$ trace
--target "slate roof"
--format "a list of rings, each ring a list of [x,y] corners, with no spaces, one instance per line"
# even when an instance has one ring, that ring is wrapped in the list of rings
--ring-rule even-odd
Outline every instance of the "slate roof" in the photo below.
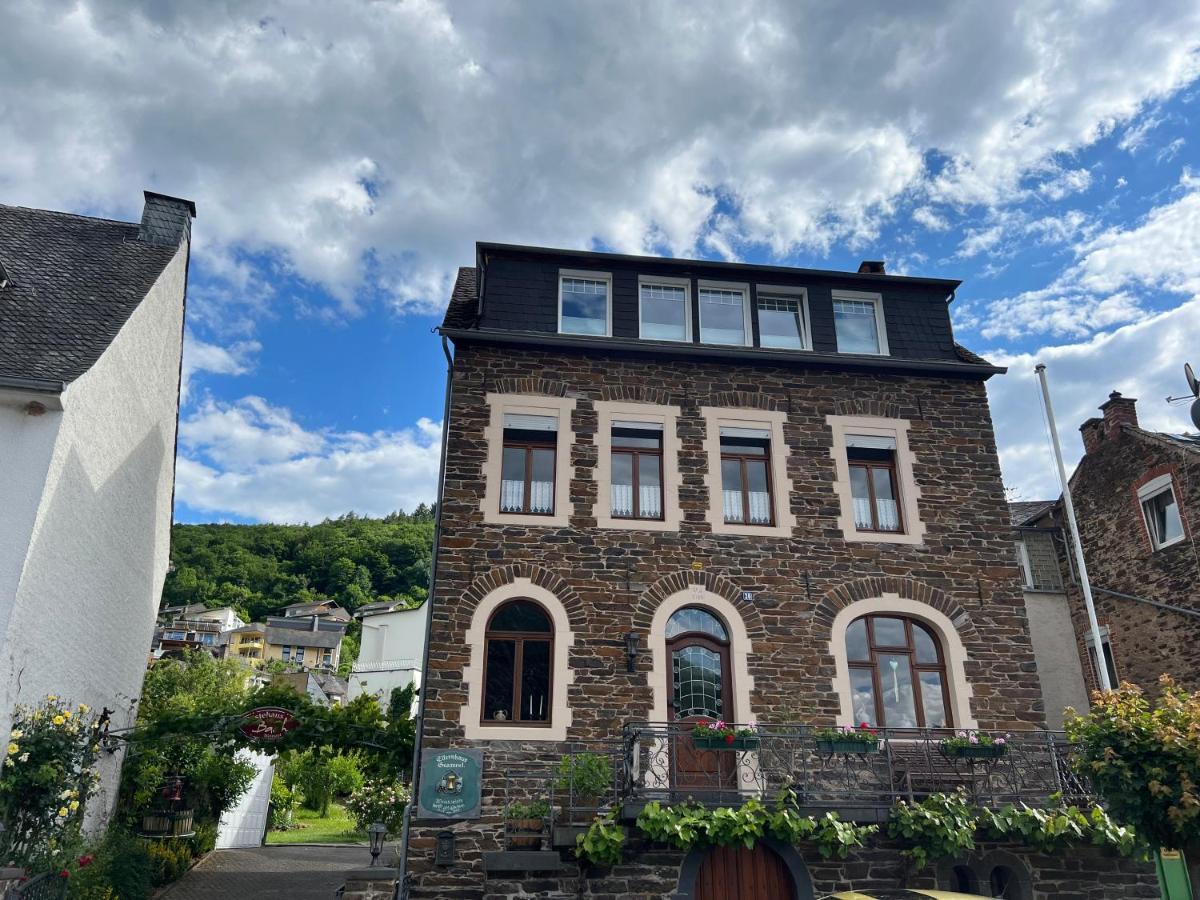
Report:
[[[312,618],[289,618],[269,617],[266,624],[266,641],[271,644],[280,645],[291,645],[332,649],[338,646],[345,631],[345,625],[318,620],[318,630],[312,630]]]
[[[443,322],[443,328],[470,328],[474,323],[477,305],[476,289],[477,285],[476,271],[475,267],[460,267]]]
[[[0,375],[63,382],[74,381],[96,362],[174,256],[178,247],[138,241],[139,225],[51,211],[0,205],[0,260],[8,274],[8,282],[0,291]]]
[[[1056,504],[1058,500],[1040,500],[1038,501],[1024,501],[1012,502],[1008,504],[1010,514],[1011,524],[1015,526],[1020,526],[1038,517]]]

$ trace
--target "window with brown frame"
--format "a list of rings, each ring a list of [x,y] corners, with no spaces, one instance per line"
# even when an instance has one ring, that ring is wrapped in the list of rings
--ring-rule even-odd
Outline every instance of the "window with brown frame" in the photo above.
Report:
[[[481,722],[487,724],[502,723],[516,725],[545,726],[550,724],[551,706],[553,643],[553,630],[549,616],[539,604],[527,599],[516,599],[503,604],[491,616],[485,633],[484,692]]]
[[[951,727],[946,669],[942,648],[933,633],[926,625],[911,618],[887,615],[870,615],[853,621],[845,632],[852,707],[856,725],[865,722],[871,726],[897,729]]]
[[[720,435],[721,469],[724,523],[731,524],[773,525],[773,516],[770,476],[770,444],[768,432],[757,429],[729,428],[722,427]]]
[[[500,512],[550,516],[554,514],[557,435],[557,420],[554,416],[506,415],[503,436]]]
[[[847,439],[847,455],[856,529],[860,531],[902,533],[903,527],[898,494],[895,455],[895,442],[893,438],[849,435]]]
[[[663,520],[663,442],[662,427],[644,423],[614,423],[611,438],[612,449],[610,497],[612,517],[617,518]]]

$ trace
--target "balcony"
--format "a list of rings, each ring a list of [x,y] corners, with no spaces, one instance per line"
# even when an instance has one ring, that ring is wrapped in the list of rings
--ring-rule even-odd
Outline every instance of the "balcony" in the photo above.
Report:
[[[898,801],[919,801],[937,792],[965,791],[976,805],[993,808],[1025,802],[1031,806],[1046,805],[1053,794],[1061,794],[1067,803],[1084,804],[1094,800],[1089,783],[1074,773],[1071,763],[1075,748],[1060,731],[976,732],[1006,739],[1002,754],[993,758],[961,758],[943,749],[942,741],[955,735],[954,729],[878,729],[879,743],[868,752],[845,752],[820,742],[812,725],[759,725],[754,738],[730,746],[698,747],[687,723],[629,722],[618,740],[571,744],[563,748],[565,757],[598,756],[611,772],[611,787],[598,797],[582,796],[558,775],[562,757],[533,760],[519,753],[509,760],[502,745],[495,745],[492,766],[507,773],[503,789],[484,805],[495,804],[497,816],[511,804],[547,800],[552,807],[541,839],[551,847],[573,846],[574,837],[596,812],[618,807],[622,820],[631,821],[649,801],[673,804],[692,802],[710,806],[738,806],[753,796],[769,803],[792,791],[802,814],[821,815],[831,811],[857,822],[883,822]],[[520,847],[531,849],[528,838]]]

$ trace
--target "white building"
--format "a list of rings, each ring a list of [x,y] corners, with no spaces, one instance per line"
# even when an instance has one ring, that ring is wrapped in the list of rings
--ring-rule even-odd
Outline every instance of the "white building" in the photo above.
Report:
[[[140,224],[0,205],[0,453],[5,473],[0,480],[0,733],[8,734],[14,704],[34,704],[50,694],[112,712],[112,729],[128,727],[140,691],[169,556],[185,294],[193,203],[148,192]],[[120,755],[102,760],[101,796],[92,804],[93,823],[112,807]]]
[[[359,656],[349,675],[348,700],[362,694],[374,695],[386,709],[393,689],[413,684],[419,689],[428,615],[428,602],[416,608],[405,608],[401,603],[371,603],[355,612],[362,624]]]

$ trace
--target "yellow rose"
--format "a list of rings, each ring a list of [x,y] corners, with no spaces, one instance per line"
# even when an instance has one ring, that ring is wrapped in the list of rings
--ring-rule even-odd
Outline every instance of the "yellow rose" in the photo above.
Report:
[[[79,706],[79,712],[84,715],[90,711],[90,707],[86,704],[81,703]]]
[[[72,800],[68,805],[70,810],[73,812],[79,808],[79,802],[76,800]]]
[[[20,729],[12,729],[10,737],[15,740],[23,737],[23,731]]]
[[[62,715],[56,715],[52,720],[53,724],[57,726],[63,725],[66,721]]]
[[[67,719],[71,718],[73,714],[70,709],[65,709],[63,710],[63,714]]]
[[[10,756],[17,754],[20,750],[20,746],[13,742],[9,742],[7,749],[7,754]]]
[[[50,702],[54,702],[58,699],[56,695],[48,695],[47,697],[47,701]]]
[[[68,814],[68,809],[65,807],[61,807],[58,812],[58,816],[65,818]]]

